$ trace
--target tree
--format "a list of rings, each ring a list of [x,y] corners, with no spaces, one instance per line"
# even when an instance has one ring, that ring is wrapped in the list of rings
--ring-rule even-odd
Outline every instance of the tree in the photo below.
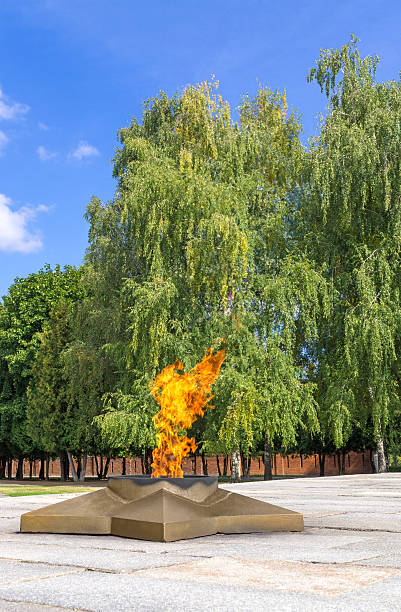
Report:
[[[69,405],[67,394],[66,378],[63,372],[62,354],[66,347],[69,340],[69,322],[70,306],[67,302],[59,300],[53,307],[50,313],[44,329],[38,336],[40,342],[31,372],[30,383],[27,390],[27,432],[30,437],[40,449],[58,456],[70,449],[71,425],[68,421]]]
[[[84,480],[86,466],[87,452],[91,445],[92,414],[90,405],[85,406],[84,410],[75,402],[69,391],[69,381],[65,366],[65,355],[71,340],[71,311],[72,305],[61,299],[54,306],[50,313],[48,321],[43,332],[39,335],[40,343],[32,370],[31,380],[27,392],[27,433],[37,445],[45,451],[57,456],[67,454],[74,480]],[[80,468],[78,474],[72,459],[73,452],[79,459]],[[80,463],[81,455],[83,453],[83,464]]]
[[[220,348],[224,339],[228,357],[215,387],[215,409],[205,421],[194,425],[208,447],[225,448],[227,452],[249,452],[256,437],[279,438],[284,444],[294,439],[298,425],[316,424],[313,389],[303,374],[302,351],[314,335],[316,313],[324,308],[324,282],[297,250],[289,222],[297,213],[291,195],[295,188],[303,153],[298,139],[300,128],[296,115],[288,112],[285,95],[261,88],[254,99],[245,98],[240,108],[238,123],[232,119],[229,105],[216,93],[217,83],[189,87],[171,98],[163,94],[146,102],[141,125],[137,120],[120,132],[121,148],[116,152],[114,175],[119,181],[115,199],[105,206],[94,200],[88,209],[91,242],[88,255],[96,275],[108,274],[109,252],[117,284],[111,298],[128,323],[129,351],[125,352],[121,343],[112,343],[116,353],[124,354],[129,364],[117,383],[105,414],[97,419],[104,435],[124,447],[149,445],[154,436],[151,418],[157,409],[149,393],[148,383],[162,368],[180,358],[186,368],[192,367],[208,347]],[[249,434],[234,433],[233,422],[244,423],[245,418],[249,425]],[[284,409],[280,393],[286,390],[285,419],[280,419]],[[122,245],[117,259],[115,244]],[[127,432],[127,418],[133,427]],[[244,417],[234,416],[239,409]],[[102,300],[94,299],[93,308]]]
[[[312,360],[318,392],[322,429],[338,448],[344,447],[354,428],[372,429],[379,457],[379,472],[386,469],[384,447],[386,438],[400,407],[400,362],[397,354],[400,338],[400,284],[401,210],[400,155],[401,81],[378,83],[376,79],[377,56],[361,58],[357,46],[357,39],[352,37],[351,42],[336,50],[323,50],[316,65],[309,74],[309,80],[316,80],[330,101],[329,115],[322,122],[321,133],[312,143],[305,167],[302,212],[304,250],[325,277],[330,288],[330,315],[319,320],[319,337]]]
[[[133,369],[129,350],[130,336],[128,329],[130,325],[130,309],[133,303],[123,290],[125,279],[131,276],[135,260],[135,246],[131,225],[121,220],[121,206],[118,200],[104,205],[96,198],[92,198],[87,210],[86,217],[90,225],[88,247],[83,268],[83,284],[85,288],[85,297],[73,311],[72,339],[67,352],[65,362],[68,374],[70,392],[84,411],[89,405],[95,424],[101,426],[102,436],[94,435],[94,450],[107,455],[106,466],[111,455],[144,454],[144,463],[150,470],[150,448],[154,442],[151,413],[145,423],[145,414],[134,414],[133,406],[149,405],[149,392],[146,385],[141,384],[140,374]],[[101,418],[97,418],[98,413],[104,413]]]
[[[19,474],[22,478],[22,460],[24,456],[38,456],[41,450],[33,443],[26,430],[26,391],[31,378],[32,369],[40,342],[39,336],[53,306],[61,298],[71,301],[77,300],[80,294],[79,285],[80,271],[67,265],[63,270],[57,265],[53,271],[50,266],[46,266],[37,273],[32,273],[26,279],[17,278],[3,299],[3,306],[0,310],[0,445],[0,456],[19,457]]]

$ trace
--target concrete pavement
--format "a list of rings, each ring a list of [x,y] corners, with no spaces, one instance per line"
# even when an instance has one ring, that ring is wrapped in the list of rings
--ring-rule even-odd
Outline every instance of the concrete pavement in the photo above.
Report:
[[[46,534],[20,534],[18,530],[20,513],[76,495],[50,495],[0,499],[0,610],[31,612],[65,610],[88,610],[96,612],[145,611],[258,611],[274,609],[280,611],[401,611],[401,474],[385,474],[283,480],[224,486],[229,489],[304,513],[305,527],[304,533],[280,533],[237,535],[220,535],[166,544],[104,536],[77,536]]]

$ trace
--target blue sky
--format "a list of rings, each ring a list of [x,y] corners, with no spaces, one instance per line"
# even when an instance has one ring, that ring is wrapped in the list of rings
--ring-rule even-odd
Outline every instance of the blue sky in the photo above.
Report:
[[[118,129],[128,124],[133,115],[140,116],[142,101],[163,90],[170,94],[188,84],[202,81],[214,74],[221,84],[221,92],[235,108],[244,93],[255,94],[259,82],[273,89],[286,89],[289,104],[300,111],[304,127],[304,143],[317,130],[317,113],[324,112],[326,103],[316,84],[307,85],[305,76],[322,48],[337,47],[346,42],[352,32],[361,39],[360,48],[363,55],[376,53],[382,58],[378,75],[381,80],[397,78],[401,67],[401,2],[397,0],[282,1],[254,0],[155,0],[146,3],[129,0],[0,0],[0,296],[6,293],[14,278],[38,270],[46,263],[79,265],[86,247],[88,229],[82,215],[93,193],[104,200],[111,199],[114,189],[111,164]]]

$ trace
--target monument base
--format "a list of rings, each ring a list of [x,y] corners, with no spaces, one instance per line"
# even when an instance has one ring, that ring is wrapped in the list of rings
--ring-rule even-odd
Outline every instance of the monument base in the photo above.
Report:
[[[20,532],[33,532],[100,535],[113,535],[146,540],[166,542],[221,533],[246,533],[272,531],[302,531],[304,526],[302,514],[242,495],[219,489],[216,476],[192,476],[181,478],[151,478],[147,476],[119,476],[109,478],[106,488],[26,513],[21,516]]]

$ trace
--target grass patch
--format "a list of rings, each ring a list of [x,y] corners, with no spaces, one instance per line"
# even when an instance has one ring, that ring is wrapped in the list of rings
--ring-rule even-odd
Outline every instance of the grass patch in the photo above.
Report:
[[[35,485],[31,486],[27,485],[0,485],[0,492],[6,496],[15,497],[23,496],[55,494],[76,493],[83,493],[92,492],[99,489],[95,487],[80,487],[58,486],[41,486]]]

